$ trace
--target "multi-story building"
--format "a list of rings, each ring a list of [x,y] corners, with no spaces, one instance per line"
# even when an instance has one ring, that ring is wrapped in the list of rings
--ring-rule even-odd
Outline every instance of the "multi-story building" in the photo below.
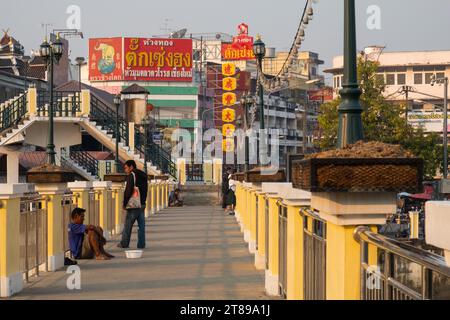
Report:
[[[443,87],[438,85],[432,86],[431,84],[433,75],[438,78],[445,77],[450,77],[450,51],[385,52],[383,47],[374,47],[367,47],[364,51],[365,58],[378,61],[379,65],[377,73],[377,77],[385,82],[386,88],[384,94],[387,100],[396,103],[408,104],[408,121],[415,126],[422,126],[426,131],[443,133],[443,114],[442,110],[443,102]],[[333,85],[335,98],[338,95],[343,83],[343,56],[338,56],[333,59],[333,66],[324,71],[333,75]]]

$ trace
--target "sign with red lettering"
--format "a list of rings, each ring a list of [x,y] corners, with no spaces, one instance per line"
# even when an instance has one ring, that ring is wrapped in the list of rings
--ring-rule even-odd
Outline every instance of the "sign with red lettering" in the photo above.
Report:
[[[124,38],[124,79],[130,81],[156,81],[191,82],[193,77],[193,68],[192,51],[193,47],[191,39],[173,39],[151,38]]]
[[[222,44],[222,48],[221,51],[223,60],[252,60],[256,59],[256,58],[253,52],[253,37],[248,35],[248,25],[243,23],[238,26],[238,36],[234,37],[231,44]]]
[[[89,39],[89,80],[93,82],[98,81],[119,81],[123,80],[122,38],[100,38],[96,39]]]

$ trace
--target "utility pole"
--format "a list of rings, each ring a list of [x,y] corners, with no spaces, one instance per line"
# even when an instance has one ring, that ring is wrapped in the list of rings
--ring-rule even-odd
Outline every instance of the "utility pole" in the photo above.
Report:
[[[406,105],[405,109],[405,113],[406,123],[408,124],[409,105],[409,92],[413,92],[415,91],[413,87],[405,85],[401,88],[401,89],[400,93],[405,94]]]

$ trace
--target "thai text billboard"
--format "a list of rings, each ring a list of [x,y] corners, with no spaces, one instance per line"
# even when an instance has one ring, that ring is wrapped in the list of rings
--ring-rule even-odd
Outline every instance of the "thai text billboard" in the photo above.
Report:
[[[193,77],[192,43],[192,39],[174,39],[124,38],[124,80],[139,81],[162,81],[191,82]]]

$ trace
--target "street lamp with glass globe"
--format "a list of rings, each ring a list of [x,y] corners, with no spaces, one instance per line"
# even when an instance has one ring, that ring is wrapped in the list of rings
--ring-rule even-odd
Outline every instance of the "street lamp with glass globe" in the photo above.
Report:
[[[51,43],[48,42],[47,39],[41,44],[40,49],[40,55],[44,60],[46,62],[48,75],[48,82],[50,86],[50,96],[48,110],[49,123],[48,130],[48,141],[47,148],[48,164],[55,165],[56,161],[55,156],[56,155],[54,141],[54,64],[58,64],[63,54],[64,48],[63,44],[58,35],[55,41]]]

